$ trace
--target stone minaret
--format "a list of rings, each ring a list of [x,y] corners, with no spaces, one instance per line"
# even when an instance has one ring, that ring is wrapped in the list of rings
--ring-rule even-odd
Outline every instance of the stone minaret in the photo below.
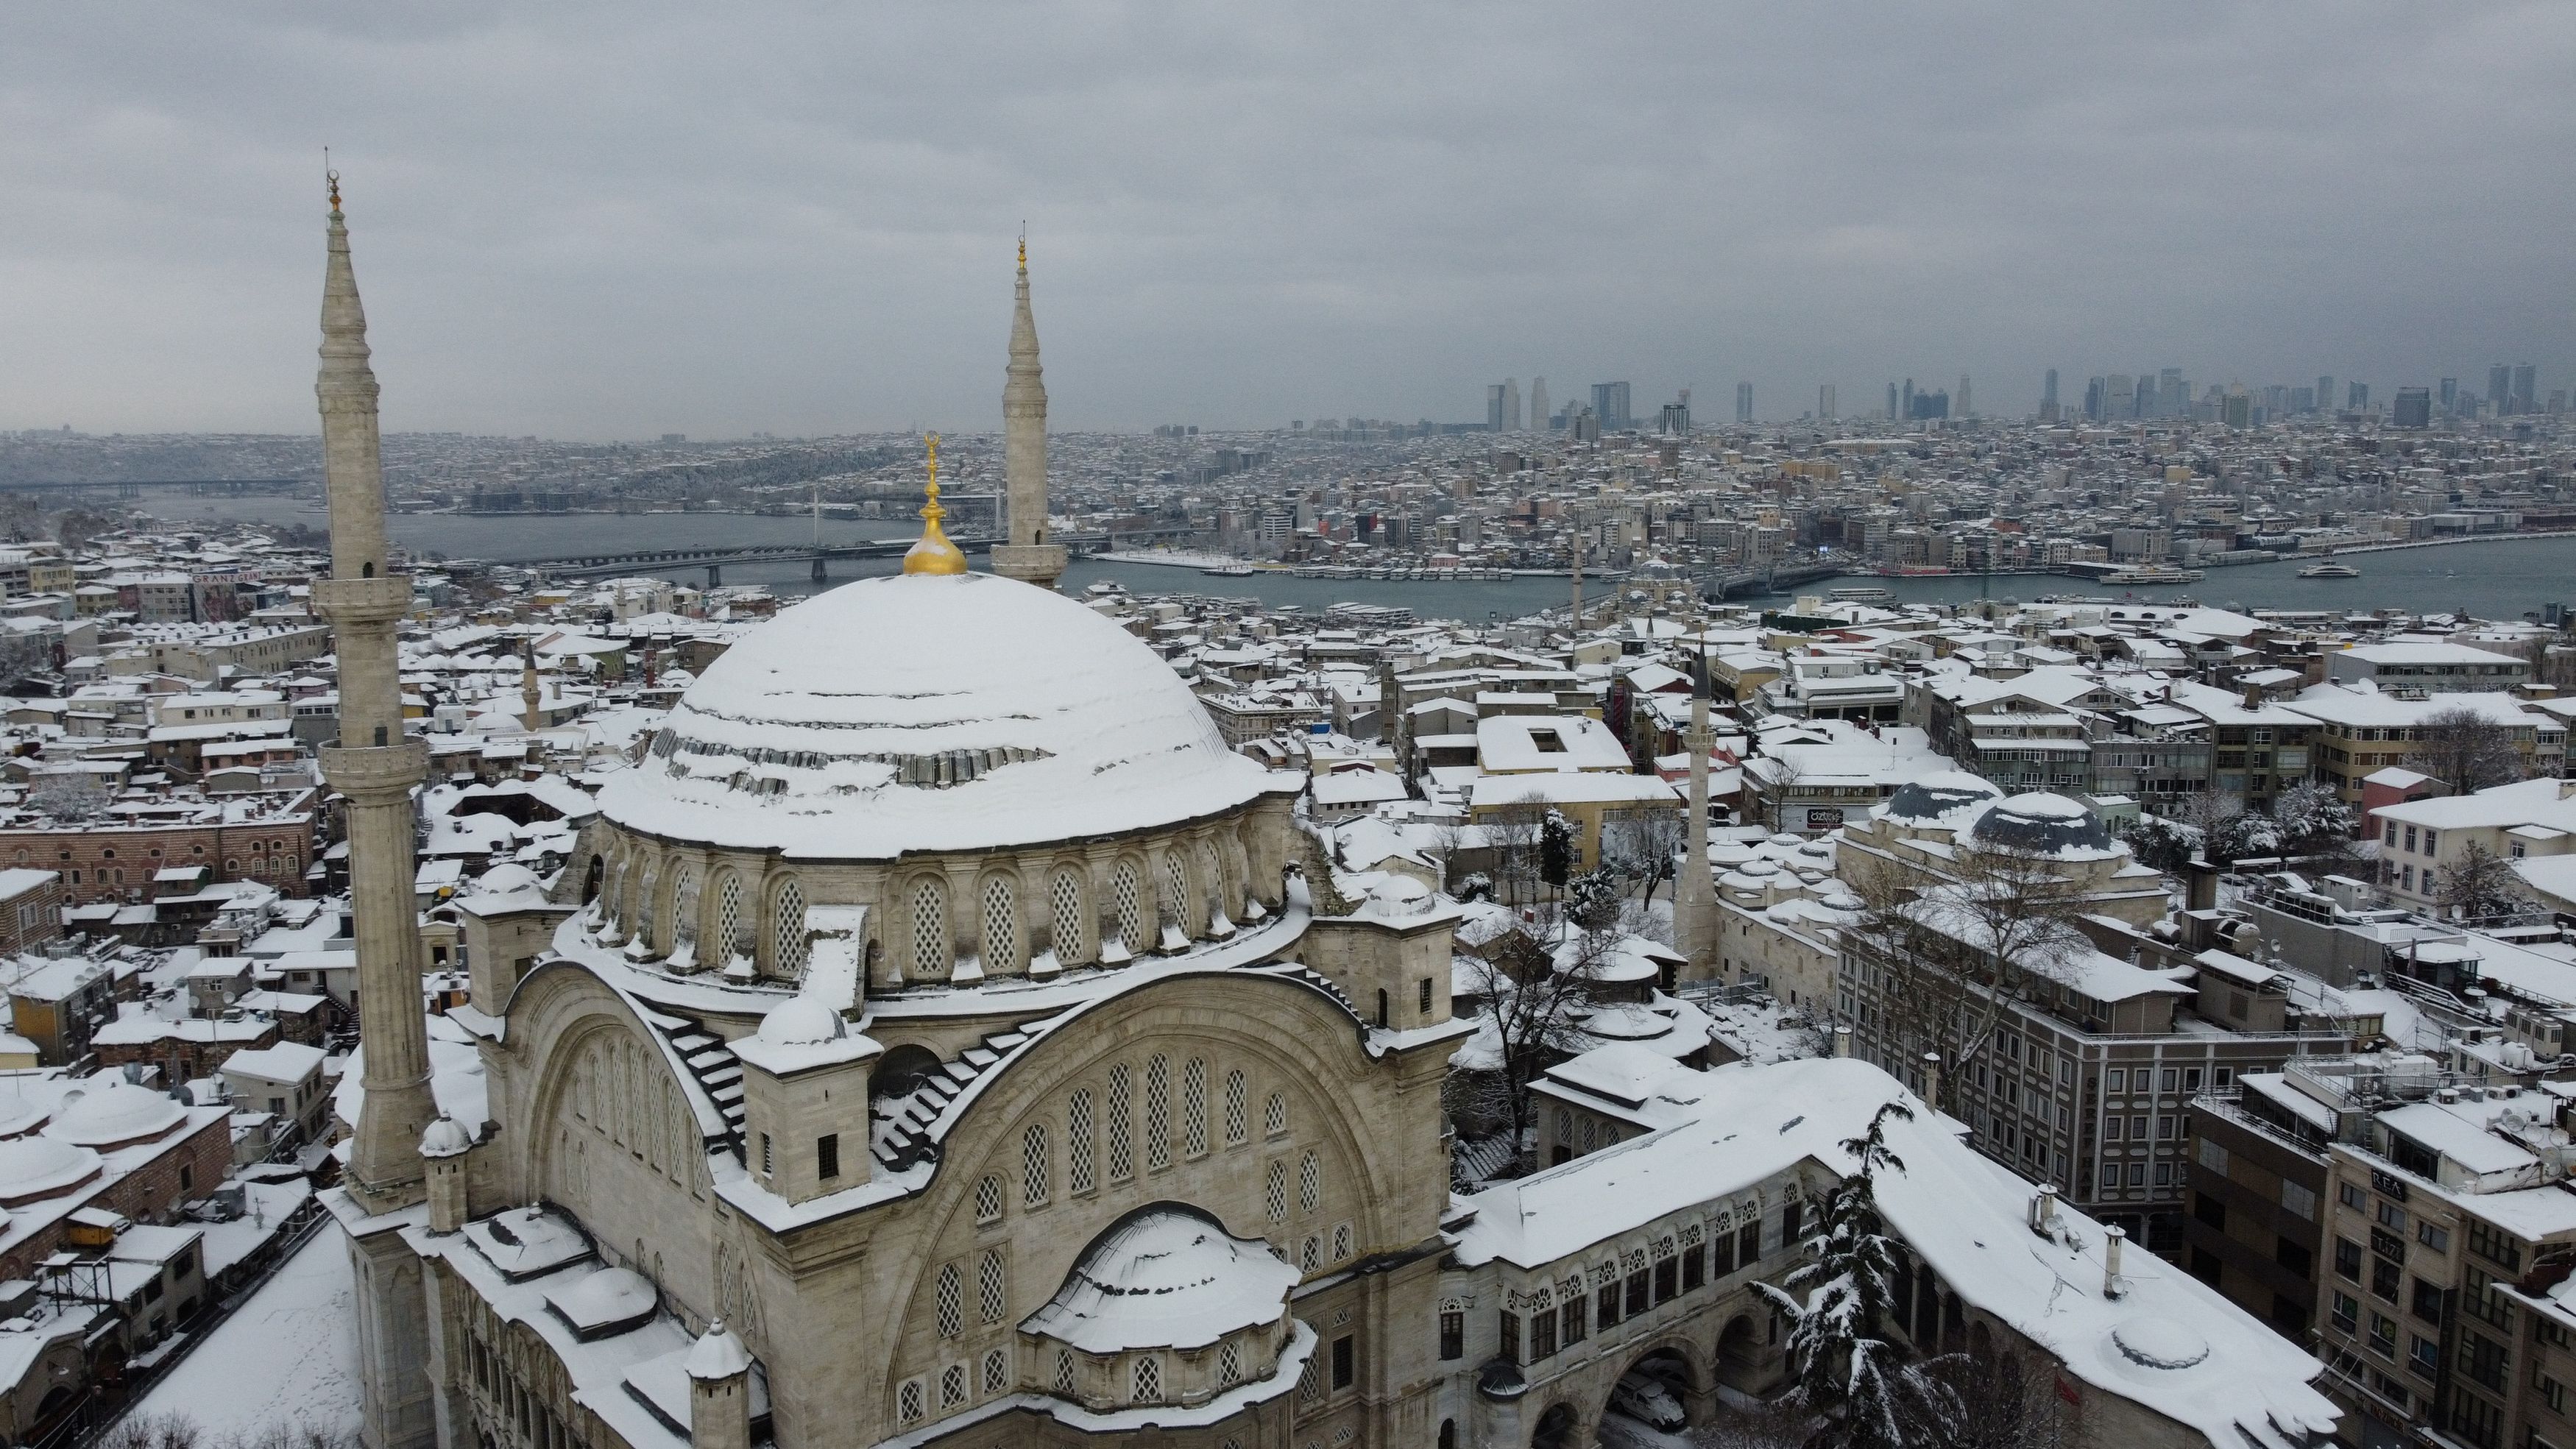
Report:
[[[1046,419],[1047,403],[1031,306],[1024,237],[1020,249],[1004,399],[1008,542],[993,548],[993,572],[1052,589],[1068,563],[1065,547],[1047,541]]]
[[[335,177],[332,182],[317,394],[322,424],[333,575],[312,585],[315,607],[332,626],[338,665],[338,742],[320,751],[325,780],[345,797],[364,1054],[364,1096],[347,1173],[351,1197],[372,1213],[412,1205],[424,1195],[421,1135],[436,1116],[430,1086],[415,904],[413,789],[426,774],[427,747],[403,736],[395,625],[411,607],[411,580],[388,569],[375,380]]]
[[[523,711],[522,722],[524,730],[533,734],[544,727],[541,686],[533,653],[533,639],[524,639],[523,644],[522,695]]]
[[[1682,736],[1689,762],[1689,800],[1680,874],[1675,895],[1675,944],[1688,963],[1683,972],[1687,979],[1704,980],[1713,976],[1716,934],[1707,843],[1709,824],[1709,753],[1715,740],[1710,721],[1711,689],[1703,641],[1694,641],[1695,658],[1690,726]]]

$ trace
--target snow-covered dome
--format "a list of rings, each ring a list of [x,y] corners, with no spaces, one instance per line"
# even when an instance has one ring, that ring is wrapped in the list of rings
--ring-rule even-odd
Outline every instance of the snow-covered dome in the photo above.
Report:
[[[582,1338],[600,1337],[624,1329],[651,1317],[658,1308],[658,1293],[651,1282],[630,1269],[605,1266],[580,1278],[568,1287],[548,1289],[545,1295],[548,1305]]]
[[[2121,1355],[2142,1367],[2164,1370],[2178,1370],[2191,1367],[2209,1357],[2211,1345],[2199,1331],[2176,1319],[2152,1314],[2130,1317],[2112,1328],[2111,1336]]]
[[[504,862],[493,866],[476,879],[473,888],[474,894],[497,895],[541,888],[542,878],[527,866],[512,862]]]
[[[185,1119],[186,1109],[170,1097],[122,1079],[113,1079],[103,1086],[66,1096],[47,1135],[83,1147],[108,1147],[159,1136]]]
[[[1411,877],[1393,874],[1369,889],[1366,907],[1368,914],[1387,919],[1398,919],[1428,914],[1436,904],[1434,892],[1427,886]]]
[[[97,1175],[102,1164],[98,1154],[86,1148],[46,1137],[26,1137],[0,1142],[0,1199],[13,1203],[29,1201],[64,1191]]]
[[[2096,854],[2114,849],[2110,834],[2097,815],[2080,802],[2055,793],[2033,792],[2003,799],[1981,816],[1971,832],[1978,843],[2004,849],[2051,855]]]
[[[730,1331],[720,1319],[711,1323],[706,1333],[697,1339],[683,1361],[684,1372],[691,1378],[701,1380],[721,1380],[742,1372],[752,1366],[753,1360],[742,1340]]]
[[[449,1115],[443,1113],[424,1130],[418,1149],[425,1158],[444,1158],[462,1155],[474,1146],[473,1135]]]
[[[1021,1324],[1024,1329],[1097,1355],[1144,1348],[1199,1349],[1243,1328],[1277,1323],[1300,1273],[1259,1240],[1236,1239],[1198,1210],[1167,1203],[1141,1209],[1105,1230],[1085,1252],[1053,1298]]]
[[[846,1035],[846,1024],[841,1015],[816,997],[800,993],[789,998],[763,1016],[757,1033],[761,1041],[778,1046],[809,1045],[838,1040]]]
[[[669,839],[784,851],[804,858],[885,859],[907,851],[978,850],[1086,838],[1179,824],[1245,806],[1267,790],[1267,771],[1228,748],[1201,704],[1160,657],[1116,624],[1067,597],[990,574],[874,577],[837,588],[787,610],[730,647],[685,694],[655,737],[645,766],[613,775],[599,797],[607,820]]]
[[[1911,823],[1930,824],[1963,807],[1995,799],[2003,792],[1989,781],[1958,770],[1931,774],[1900,787],[1879,809],[1884,818]]]

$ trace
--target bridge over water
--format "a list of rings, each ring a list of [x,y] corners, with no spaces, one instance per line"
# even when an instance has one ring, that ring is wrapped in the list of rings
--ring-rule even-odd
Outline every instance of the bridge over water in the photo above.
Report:
[[[810,561],[812,580],[825,582],[828,559],[869,559],[901,557],[915,541],[907,539],[816,545],[811,543],[680,547],[500,561],[558,578],[604,578],[704,567],[710,588],[722,585],[721,570],[726,564]],[[954,538],[953,542],[968,553],[987,553],[1000,538]]]
[[[118,497],[137,497],[145,489],[185,489],[202,494],[267,494],[292,492],[306,486],[307,480],[293,477],[255,478],[28,480],[0,483],[0,493],[48,491],[113,491]]]

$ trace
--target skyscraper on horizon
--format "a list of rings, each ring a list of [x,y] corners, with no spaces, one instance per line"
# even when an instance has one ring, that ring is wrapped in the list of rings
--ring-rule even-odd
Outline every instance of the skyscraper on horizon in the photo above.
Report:
[[[2440,380],[2439,389],[2439,409],[2446,415],[2454,414],[2457,410],[2459,391],[2457,377],[2445,377]]]
[[[1969,374],[1963,372],[1960,376],[1956,397],[1954,403],[1954,415],[1961,417],[1973,416],[1971,385]]]
[[[1737,383],[1736,390],[1736,421],[1740,424],[1750,424],[1753,420],[1753,385],[1748,381]]]
[[[2053,422],[2059,419],[2058,371],[2052,368],[2045,371],[2043,394],[2040,409],[2041,421]]]
[[[2525,363],[2514,366],[2512,377],[2512,391],[2513,411],[2518,415],[2527,415],[2536,412],[2536,369],[2533,364]]]
[[[1601,428],[1605,432],[1630,430],[1634,427],[1630,398],[1630,384],[1625,381],[1595,383],[1592,388],[1593,410]]]
[[[2501,417],[2511,412],[2511,369],[2505,364],[2500,363],[2490,366],[2486,400],[2493,414]]]
[[[1819,386],[1818,395],[1818,417],[1823,420],[1832,420],[1837,417],[1835,384],[1826,383]]]
[[[1902,417],[1899,408],[1899,393],[1897,384],[1892,381],[1887,384],[1886,393],[1885,416],[1892,421]]]
[[[2331,375],[2319,375],[2316,385],[2316,406],[2319,411],[2334,411],[2334,390],[2335,378]]]
[[[1529,427],[1535,431],[1544,431],[1550,427],[1550,411],[1544,376],[1534,376],[1528,403]]]

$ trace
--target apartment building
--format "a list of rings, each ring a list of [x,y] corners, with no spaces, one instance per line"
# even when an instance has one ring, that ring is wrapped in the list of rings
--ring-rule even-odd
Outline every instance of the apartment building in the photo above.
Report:
[[[2400,638],[2389,642],[2360,644],[2325,655],[2326,681],[2345,685],[2371,680],[2381,688],[2436,692],[2487,692],[2516,690],[2530,683],[2531,665],[2527,659],[2445,641]]]
[[[2504,728],[2523,763],[2523,775],[2556,777],[2564,772],[2567,727],[2560,719],[2531,709],[2512,695],[2497,693],[2455,693],[2412,695],[2350,688],[2330,683],[2312,687],[2283,702],[2282,707],[2320,722],[2315,774],[2351,805],[2362,805],[2364,778],[2383,769],[2404,766],[2416,755],[2427,719],[2445,711],[2470,710]]]

